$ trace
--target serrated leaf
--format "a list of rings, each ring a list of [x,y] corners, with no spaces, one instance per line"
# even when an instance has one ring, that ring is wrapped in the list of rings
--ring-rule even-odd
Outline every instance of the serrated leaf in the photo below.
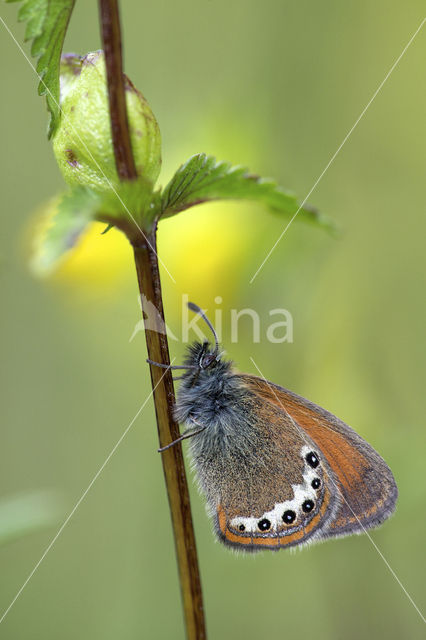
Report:
[[[59,102],[59,70],[60,58],[67,27],[76,0],[5,0],[9,2],[23,2],[18,14],[18,20],[27,22],[25,40],[32,40],[31,55],[37,58],[36,70],[40,78],[38,89],[39,95],[46,95],[47,106],[51,116],[48,131],[49,139],[58,125],[60,115]]]
[[[202,153],[193,156],[184,164],[180,167],[164,190],[161,197],[161,209],[160,217],[166,217],[174,215],[183,210],[204,202],[221,199],[251,200],[261,202],[276,211],[291,217],[300,209],[298,216],[302,219],[316,223],[326,227],[333,227],[332,223],[314,209],[307,206],[301,207],[295,195],[281,188],[272,180],[262,178],[249,172],[246,168],[239,166],[233,166],[229,163],[216,161],[214,157]]]
[[[85,187],[77,187],[61,195],[60,200],[53,203],[53,217],[52,213],[52,202],[47,208],[45,212],[49,217],[48,225],[37,238],[31,265],[34,271],[40,275],[44,275],[52,270],[63,256],[75,246],[87,226],[94,218],[98,209],[100,197]]]

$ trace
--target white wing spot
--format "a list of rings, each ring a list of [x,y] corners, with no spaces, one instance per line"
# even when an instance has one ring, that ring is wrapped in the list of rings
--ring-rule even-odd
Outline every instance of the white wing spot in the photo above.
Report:
[[[318,470],[312,468],[305,463],[305,469],[303,475],[303,483],[292,485],[293,495],[293,499],[280,503],[276,503],[271,511],[265,512],[259,518],[249,517],[235,517],[230,522],[231,527],[237,530],[249,533],[259,533],[258,523],[264,519],[269,520],[271,524],[269,531],[276,531],[283,523],[282,517],[285,511],[290,510],[295,512],[298,518],[302,513],[302,505],[308,498],[316,503],[317,497],[317,493],[311,486],[312,480],[318,476]],[[305,457],[313,448],[304,445],[301,450],[300,454],[303,460],[305,461]]]

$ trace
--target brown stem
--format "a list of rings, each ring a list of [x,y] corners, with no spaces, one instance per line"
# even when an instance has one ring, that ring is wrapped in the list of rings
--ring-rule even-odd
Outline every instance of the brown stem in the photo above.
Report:
[[[118,0],[99,0],[100,19],[103,45],[106,63],[107,82],[109,99],[112,137],[117,173],[122,180],[130,180],[138,178],[132,151],[129,130],[125,96],[122,57],[121,35],[119,15]]]
[[[188,640],[203,640],[206,636],[201,585],[186,475],[181,445],[178,444],[161,454],[172,521],[187,634]],[[99,0],[103,43],[106,59],[109,101],[113,141],[117,172],[122,179],[132,179],[137,177],[130,142],[122,72],[121,41],[117,0]],[[148,355],[150,360],[166,365],[170,364],[168,344],[165,326],[156,244],[156,228],[142,234],[135,240],[135,230],[132,225],[132,241],[142,306]],[[160,446],[163,447],[179,437],[179,428],[173,417],[174,392],[171,372],[151,365],[150,369]],[[158,316],[161,326],[152,328],[153,310]]]
[[[181,445],[177,445],[161,453],[172,519],[176,551],[179,569],[180,581],[188,638],[196,640],[206,638],[201,585],[196,547],[186,476]],[[155,229],[147,238],[147,242],[140,246],[134,248],[134,253],[144,318],[153,320],[153,309],[159,312],[163,331],[150,330],[145,319],[145,333],[149,358],[155,362],[169,364],[169,354],[167,337],[164,331],[165,326],[156,248]],[[153,388],[160,447],[164,447],[179,437],[179,428],[173,417],[174,396],[172,376],[169,369],[164,376],[164,369],[151,365],[151,379]]]

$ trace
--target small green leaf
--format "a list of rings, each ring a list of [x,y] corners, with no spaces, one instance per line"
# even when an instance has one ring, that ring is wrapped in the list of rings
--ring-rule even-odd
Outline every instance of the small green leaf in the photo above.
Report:
[[[133,225],[142,225],[148,229],[151,225],[154,217],[152,201],[154,197],[152,191],[152,184],[141,176],[136,180],[119,183],[117,187],[100,193],[93,190],[92,193],[97,194],[98,198],[97,211],[99,220],[102,221],[106,217],[108,221],[112,219]]]
[[[245,167],[233,166],[226,162],[218,162],[214,157],[201,153],[193,156],[184,164],[180,167],[162,193],[161,202],[160,217],[166,217],[174,215],[185,209],[207,201],[231,199],[244,200],[252,200],[262,202],[273,210],[291,217],[298,211],[300,206],[295,195],[277,186],[274,181],[251,174]],[[298,218],[328,227],[333,227],[332,223],[314,209],[305,206],[300,208]]]
[[[31,264],[34,271],[40,275],[44,275],[52,270],[63,255],[75,246],[86,227],[94,218],[99,206],[100,197],[85,187],[76,187],[62,195],[54,205],[54,215],[48,228],[36,241],[37,242]],[[51,214],[51,206],[48,206],[47,215]]]
[[[101,233],[101,235],[103,235],[107,234],[110,230],[114,228],[114,224],[109,223],[104,229]]]
[[[1,499],[0,504],[0,545],[14,541],[26,535],[42,530],[55,524],[61,516],[62,508],[57,495],[49,491],[32,491],[32,492]]]
[[[40,77],[40,81],[38,89],[39,95],[46,95],[48,109],[51,115],[48,133],[49,139],[58,125],[60,115],[59,104],[59,69],[61,52],[69,20],[76,0],[22,0],[22,4],[18,14],[18,20],[27,22],[25,40],[32,40],[31,55],[37,58],[36,70]],[[21,0],[5,0],[9,2],[20,2]]]
[[[101,234],[107,233],[114,225],[122,229],[141,229],[139,225],[143,224],[145,230],[149,229],[155,220],[155,213],[150,185],[140,177],[137,181],[121,183],[116,190],[102,193],[97,192],[93,189],[83,186],[77,186],[48,202],[41,211],[41,230],[35,237],[32,256],[30,266],[37,275],[43,276],[53,271],[65,254],[74,248],[88,225],[93,221],[107,222],[107,226]]]

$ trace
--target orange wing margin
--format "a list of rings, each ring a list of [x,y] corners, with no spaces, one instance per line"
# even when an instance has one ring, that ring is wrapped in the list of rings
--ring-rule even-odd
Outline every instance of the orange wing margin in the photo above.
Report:
[[[289,535],[275,535],[266,537],[256,536],[242,536],[228,528],[228,520],[224,508],[220,505],[217,512],[218,533],[220,537],[225,544],[236,547],[244,546],[248,550],[260,550],[264,547],[276,550],[302,544],[308,541],[318,527],[325,516],[330,502],[330,493],[326,492],[320,509],[316,515],[312,518],[308,524]]]
[[[378,525],[393,512],[397,496],[397,488],[391,470],[377,452],[350,427],[327,411],[303,398],[279,386],[254,376],[243,375],[244,382],[259,396],[283,409],[306,433],[318,446],[318,453],[325,457],[337,480],[342,499],[342,503],[335,518],[324,535],[343,535],[362,531],[366,528]]]

